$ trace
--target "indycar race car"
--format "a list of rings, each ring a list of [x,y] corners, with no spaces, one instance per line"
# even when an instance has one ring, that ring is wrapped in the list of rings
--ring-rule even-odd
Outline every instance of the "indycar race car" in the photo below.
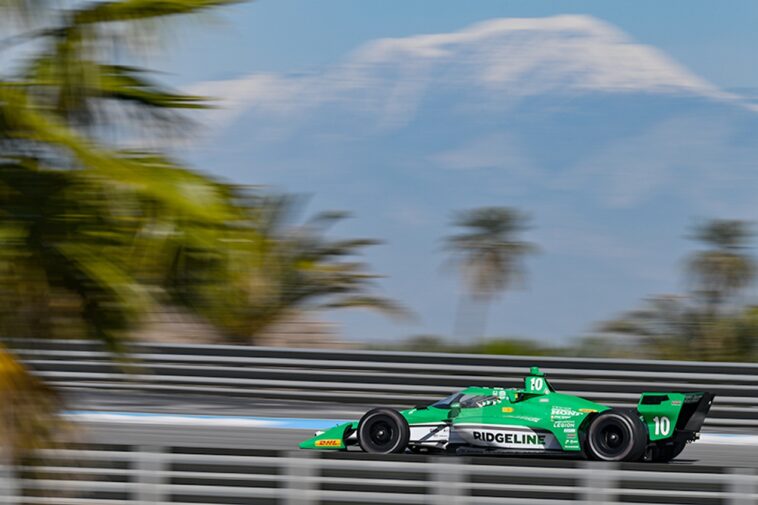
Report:
[[[355,446],[369,453],[384,454],[410,452],[451,452],[457,454],[498,454],[511,455],[542,454],[583,455],[592,459],[607,461],[643,461],[666,462],[676,457],[688,443],[698,439],[699,432],[715,396],[707,392],[643,392],[636,409],[612,408],[574,396],[557,393],[537,366],[524,379],[524,389],[507,389],[495,387],[470,387],[429,405],[400,411],[387,408],[377,408],[369,411],[358,421],[341,424],[322,432],[300,444],[301,449],[344,450]]]

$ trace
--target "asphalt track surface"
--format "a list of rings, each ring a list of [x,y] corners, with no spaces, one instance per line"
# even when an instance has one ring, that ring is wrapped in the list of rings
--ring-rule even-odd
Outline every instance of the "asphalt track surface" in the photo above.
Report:
[[[308,430],[268,428],[233,428],[226,426],[182,426],[151,424],[99,423],[86,423],[83,427],[86,438],[93,443],[115,443],[146,446],[210,447],[245,449],[261,449],[298,451],[297,444],[313,434]],[[758,468],[758,448],[754,446],[730,445],[713,445],[696,442],[688,446],[678,458],[668,465],[708,466],[713,467],[737,467]],[[360,458],[360,453],[356,452],[355,457]]]
[[[369,404],[363,406],[298,402],[279,403],[206,397],[182,398],[137,394],[104,395],[81,392],[67,395],[67,402],[73,418],[80,420],[81,436],[88,441],[96,443],[114,443],[145,446],[180,446],[298,451],[297,443],[311,436],[316,429],[327,428],[338,420],[354,419],[373,406]],[[758,468],[758,434],[753,429],[730,433],[703,433],[703,440],[688,445],[681,455],[669,465]],[[353,457],[360,458],[361,453],[355,453]]]

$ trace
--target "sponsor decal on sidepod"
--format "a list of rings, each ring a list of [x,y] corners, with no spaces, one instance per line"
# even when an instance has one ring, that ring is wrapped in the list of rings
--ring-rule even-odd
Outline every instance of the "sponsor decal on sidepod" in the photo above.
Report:
[[[472,431],[474,440],[482,440],[488,442],[496,442],[501,444],[532,445],[545,445],[545,435],[530,434],[522,433],[506,433],[500,432],[496,433],[485,431]]]
[[[560,445],[554,435],[548,432],[538,432],[522,430],[512,430],[495,428],[489,429],[483,426],[464,428],[459,429],[460,435],[470,443],[476,446],[486,446],[509,449],[539,449],[546,450],[561,449]]]

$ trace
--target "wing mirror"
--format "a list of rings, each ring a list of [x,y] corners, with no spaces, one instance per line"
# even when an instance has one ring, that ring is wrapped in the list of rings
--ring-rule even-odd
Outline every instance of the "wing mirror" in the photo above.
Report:
[[[460,403],[456,402],[450,405],[450,410],[448,416],[449,420],[450,419],[457,417],[460,413],[461,409],[461,407]]]

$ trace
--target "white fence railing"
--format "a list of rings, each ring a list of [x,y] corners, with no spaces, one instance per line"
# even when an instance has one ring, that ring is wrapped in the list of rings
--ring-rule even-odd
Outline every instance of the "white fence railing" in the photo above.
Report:
[[[127,366],[113,361],[111,356],[93,343],[80,341],[13,342],[18,355],[41,376],[61,388],[93,388],[107,391],[136,390],[173,394],[197,394],[230,395],[268,398],[406,406],[428,401],[469,385],[516,386],[529,366],[538,365],[546,372],[558,390],[611,405],[634,405],[642,391],[710,391],[717,395],[705,426],[730,427],[758,427],[758,364],[564,358],[333,350],[308,350],[238,346],[163,345],[136,345],[131,349],[133,361]]]
[[[758,477],[752,469],[726,470],[694,466],[622,465],[538,459],[479,458],[438,458],[411,456],[374,458],[352,454],[317,454],[264,452],[149,446],[103,446],[67,450],[45,451],[35,464],[0,473],[0,504],[13,505],[190,504],[323,505],[342,503],[356,505],[381,503],[447,505],[526,504],[539,505],[627,503],[658,504],[746,505],[758,503]]]

